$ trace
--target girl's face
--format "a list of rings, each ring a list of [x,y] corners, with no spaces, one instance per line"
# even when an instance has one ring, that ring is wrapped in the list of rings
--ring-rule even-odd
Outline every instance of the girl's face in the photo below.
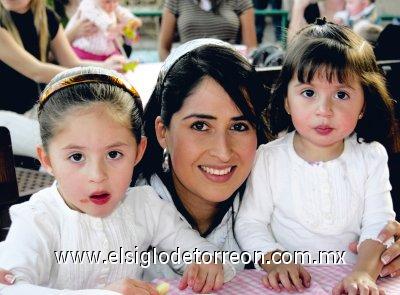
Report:
[[[218,203],[227,199],[238,189],[250,173],[257,146],[256,130],[252,126],[244,117],[242,113],[222,87],[214,80],[206,77],[192,92],[186,99],[181,109],[172,116],[169,128],[165,128],[159,116],[156,120],[156,131],[160,145],[167,148],[170,154],[175,187],[179,196],[191,199],[195,198],[212,203]]]
[[[1,2],[1,3],[6,10],[11,11],[22,14],[26,12],[30,9],[30,4],[31,0],[0,0]]]
[[[110,13],[114,12],[117,7],[119,3],[119,0],[98,0],[101,8],[108,13]]]
[[[72,114],[68,114],[60,125],[62,129],[50,140],[47,153],[42,148],[38,148],[39,159],[46,169],[55,176],[60,194],[70,208],[97,217],[104,217],[110,214],[124,197],[131,180],[134,166],[140,161],[146,146],[146,140],[142,138],[141,143],[137,145],[135,138],[129,129],[118,122],[110,115],[110,111],[100,104],[89,109],[81,110]]]
[[[334,78],[331,83],[325,79],[324,73],[316,73],[313,80],[309,83],[301,83],[295,74],[288,85],[288,95],[285,101],[285,105],[286,111],[290,114],[294,126],[297,131],[300,138],[307,147],[310,152],[314,149],[323,148],[331,149],[331,151],[341,153],[343,146],[343,139],[350,135],[354,130],[358,121],[362,115],[364,104],[364,96],[361,84],[357,79],[350,80],[348,84],[341,84]]]

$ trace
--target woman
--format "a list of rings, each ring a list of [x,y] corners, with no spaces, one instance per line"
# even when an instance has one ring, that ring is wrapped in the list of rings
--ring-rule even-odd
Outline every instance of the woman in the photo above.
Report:
[[[248,53],[257,47],[257,43],[255,25],[253,5],[251,0],[244,0],[240,1],[232,0],[167,0],[163,11],[158,48],[159,56],[162,61],[166,59],[171,50],[176,28],[182,43],[198,38],[211,37],[226,41],[232,44],[241,43],[246,45]]]
[[[257,145],[265,142],[264,125],[260,118],[265,105],[265,92],[257,81],[254,71],[248,63],[225,43],[220,41],[206,39],[182,45],[166,61],[159,76],[157,84],[145,111],[145,132],[148,138],[148,147],[141,165],[134,170],[143,173],[142,182],[149,182],[163,199],[174,203],[184,220],[206,238],[217,245],[221,250],[240,251],[232,227],[244,188],[244,182],[250,172]],[[398,276],[400,267],[400,246],[398,242],[384,252],[382,257],[389,255],[387,266],[382,270]],[[178,276],[168,265],[153,264],[145,272],[145,279]],[[400,224],[394,221],[382,231],[381,238],[386,239],[394,235],[400,235]],[[0,270],[0,283],[10,283],[13,278],[11,273]],[[236,265],[238,270],[243,269],[244,264]]]
[[[171,54],[165,62],[159,75],[156,87],[146,107],[144,115],[145,133],[148,138],[148,147],[139,169],[142,173],[146,182],[153,186],[162,198],[175,204],[183,219],[193,228],[222,250],[233,251],[240,250],[235,240],[232,228],[241,197],[245,180],[249,174],[257,146],[266,141],[265,130],[261,115],[266,103],[265,91],[257,79],[255,72],[246,60],[227,43],[213,39],[197,39],[182,45]],[[176,275],[170,267],[157,263],[152,265],[145,272],[145,279],[157,277],[172,277]],[[239,269],[243,269],[244,265],[235,265]]]
[[[48,82],[54,74],[61,71],[64,68],[46,65],[49,49],[61,66],[66,67],[71,67],[88,64],[79,59],[74,53],[71,48],[63,30],[58,21],[55,15],[51,10],[46,8],[43,0],[0,0],[0,38],[7,42],[1,42],[0,48],[0,72],[3,76],[0,80],[0,87],[2,90],[2,98],[0,104],[0,110],[7,110],[22,114],[32,108],[38,97],[38,87],[37,82]],[[118,67],[123,60],[120,56],[109,60],[102,65],[109,67]],[[16,43],[26,50],[15,50]],[[32,58],[32,56],[41,61],[40,63]],[[28,59],[27,54],[33,55]],[[10,35],[14,41],[15,42],[11,42]],[[47,72],[48,67],[52,70]],[[12,85],[17,87],[9,87]]]

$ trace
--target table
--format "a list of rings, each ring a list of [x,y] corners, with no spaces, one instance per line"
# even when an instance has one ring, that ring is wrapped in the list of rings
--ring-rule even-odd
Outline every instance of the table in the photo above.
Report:
[[[264,287],[261,282],[261,277],[266,273],[258,270],[245,270],[238,273],[234,279],[230,282],[225,284],[221,290],[211,293],[212,294],[253,295],[262,294],[287,295],[292,293],[282,291],[279,293],[270,290]],[[326,295],[331,294],[331,291],[335,284],[351,271],[353,265],[346,265],[336,266],[333,265],[329,266],[314,266],[306,267],[312,277],[312,286],[302,293],[297,293],[299,294]],[[387,295],[396,295],[400,294],[400,278],[384,278],[378,280],[378,285],[384,287]],[[181,294],[197,294],[188,288],[185,290],[181,291],[177,288],[179,280],[164,280],[158,279],[153,282],[158,283],[165,281],[170,283],[170,291],[166,294],[170,295]]]

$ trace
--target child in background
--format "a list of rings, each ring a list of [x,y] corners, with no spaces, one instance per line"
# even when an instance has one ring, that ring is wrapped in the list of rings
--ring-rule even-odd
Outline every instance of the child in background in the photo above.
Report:
[[[72,46],[77,55],[83,59],[102,61],[113,55],[122,54],[121,47],[118,42],[123,35],[125,30],[134,31],[142,25],[142,21],[136,17],[126,8],[119,5],[119,0],[82,0],[77,11],[69,22],[66,29],[73,26],[80,19],[86,19],[95,24],[99,29],[91,35],[79,37],[72,42]]]
[[[346,0],[345,10],[337,12],[334,16],[333,20],[335,23],[352,27],[358,22],[362,20],[366,20],[373,24],[377,23],[379,19],[378,16],[378,12],[375,4],[375,0]]]
[[[17,279],[13,286],[0,285],[0,294],[74,294],[76,289],[78,294],[93,294],[93,288],[122,292],[158,294],[151,284],[139,281],[142,275],[141,261],[128,262],[122,257],[122,263],[107,262],[110,251],[131,251],[140,254],[148,249],[150,245],[171,252],[179,247],[183,251],[193,251],[196,247],[201,251],[216,251],[216,247],[204,239],[182,222],[174,206],[160,199],[150,186],[129,188],[134,167],[140,160],[146,147],[146,138],[142,136],[142,105],[136,90],[117,73],[99,68],[86,67],[73,69],[57,75],[48,85],[40,98],[38,115],[43,146],[37,148],[38,156],[42,164],[56,179],[54,185],[37,193],[28,202],[10,207],[12,225],[0,253],[0,267],[9,269]],[[209,292],[222,286],[224,280],[223,265],[218,264],[192,264],[186,268],[179,286],[183,289],[189,284],[196,292]],[[65,264],[57,260],[57,255],[69,251],[80,254],[88,253],[80,264],[67,255]],[[89,260],[92,253],[100,253],[98,263]],[[184,263],[175,267],[180,274],[185,267]],[[228,266],[231,276],[235,272]]]
[[[308,263],[324,263],[319,260],[319,251],[346,251],[349,243],[358,239],[358,258],[346,252],[344,259],[346,263],[356,263],[351,273],[334,288],[334,294],[345,292],[367,294],[377,294],[376,280],[382,267],[380,256],[385,247],[377,238],[381,228],[395,218],[390,193],[391,188],[387,164],[388,157],[384,145],[395,149],[399,148],[393,113],[393,104],[385,86],[385,81],[377,66],[371,46],[347,27],[337,25],[318,19],[316,24],[308,26],[297,34],[289,45],[281,74],[273,93],[270,110],[270,126],[275,135],[283,131],[289,131],[286,135],[259,148],[238,215],[235,232],[240,246],[247,251],[262,251],[263,257],[256,257],[254,262],[268,272],[262,280],[266,287],[279,291],[282,285],[285,290],[301,291],[310,286],[310,275],[301,265],[270,261],[273,253],[284,251],[309,251],[311,258]],[[332,263],[337,256],[326,262]]]

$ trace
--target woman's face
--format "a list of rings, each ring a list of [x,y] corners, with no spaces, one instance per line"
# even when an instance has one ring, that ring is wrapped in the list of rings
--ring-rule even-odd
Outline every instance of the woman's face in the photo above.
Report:
[[[0,0],[1,2],[1,3],[6,10],[16,12],[22,14],[26,12],[30,9],[30,4],[31,0]]]
[[[157,118],[156,126],[158,139],[163,148],[167,147],[171,158],[173,177],[176,190],[179,196],[188,199],[198,198],[213,203],[218,203],[227,199],[238,189],[250,173],[257,146],[256,129],[244,118],[242,113],[222,87],[214,80],[207,77],[189,94],[180,110],[173,115],[169,127],[165,128],[160,118]]]

